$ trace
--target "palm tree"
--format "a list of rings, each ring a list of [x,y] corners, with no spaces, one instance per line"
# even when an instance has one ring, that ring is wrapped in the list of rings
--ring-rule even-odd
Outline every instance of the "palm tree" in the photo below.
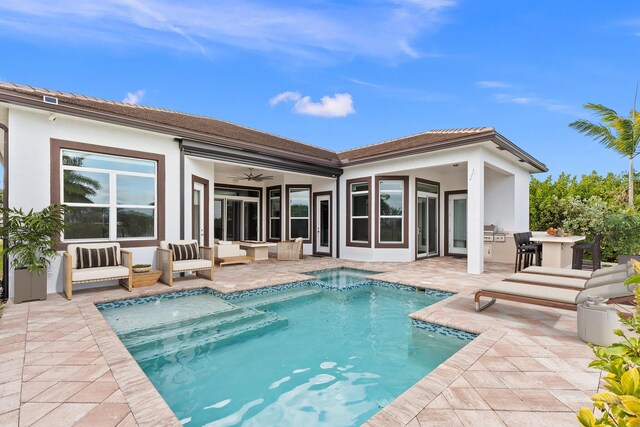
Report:
[[[587,103],[584,108],[592,111],[601,119],[600,123],[596,124],[586,120],[577,120],[568,125],[579,132],[592,137],[606,147],[612,149],[620,154],[620,155],[629,159],[628,194],[629,208],[634,209],[634,171],[633,160],[640,152],[640,114],[637,114],[634,101],[634,107],[631,111],[628,117],[620,117],[617,112],[600,104]]]

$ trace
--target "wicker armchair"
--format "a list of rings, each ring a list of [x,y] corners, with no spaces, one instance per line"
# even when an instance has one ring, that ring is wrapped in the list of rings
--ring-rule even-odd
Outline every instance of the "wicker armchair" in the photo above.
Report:
[[[297,238],[297,239],[290,241],[277,242],[277,260],[298,260],[303,259],[303,242],[302,238]]]

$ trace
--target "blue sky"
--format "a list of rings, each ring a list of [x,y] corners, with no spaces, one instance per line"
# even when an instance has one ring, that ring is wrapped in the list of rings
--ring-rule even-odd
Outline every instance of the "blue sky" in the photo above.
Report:
[[[626,115],[633,105],[635,87],[640,75],[640,4],[637,0],[599,1],[428,0],[282,1],[259,2],[243,0],[195,1],[135,0],[70,1],[4,0],[0,3],[0,80],[207,115],[335,150],[341,150],[433,129],[491,126],[548,165],[551,174],[625,171],[628,162],[567,127],[576,118],[590,118],[581,107],[586,102],[602,103]]]

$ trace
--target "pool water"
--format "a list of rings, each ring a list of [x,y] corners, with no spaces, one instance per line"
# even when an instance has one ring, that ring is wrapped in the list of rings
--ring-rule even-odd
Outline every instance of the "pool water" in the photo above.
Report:
[[[300,286],[271,293],[224,300],[208,292],[130,305],[109,304],[99,307],[107,320],[178,418],[187,426],[355,426],[361,424],[470,341],[414,327],[408,314],[438,301],[443,297],[379,286],[365,286],[345,291],[328,290],[312,286]]]
[[[338,268],[321,270],[303,273],[307,275],[314,276],[316,280],[325,283],[331,284],[338,287],[352,284],[364,281],[369,276],[379,274],[379,272],[349,268],[345,267],[340,267]]]

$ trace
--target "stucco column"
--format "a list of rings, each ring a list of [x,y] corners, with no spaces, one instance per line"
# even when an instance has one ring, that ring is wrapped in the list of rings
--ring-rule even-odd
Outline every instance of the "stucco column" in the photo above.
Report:
[[[467,167],[468,192],[467,199],[467,271],[471,274],[481,274],[484,270],[484,244],[483,240],[484,226],[484,161],[479,152],[478,153],[468,160]]]

